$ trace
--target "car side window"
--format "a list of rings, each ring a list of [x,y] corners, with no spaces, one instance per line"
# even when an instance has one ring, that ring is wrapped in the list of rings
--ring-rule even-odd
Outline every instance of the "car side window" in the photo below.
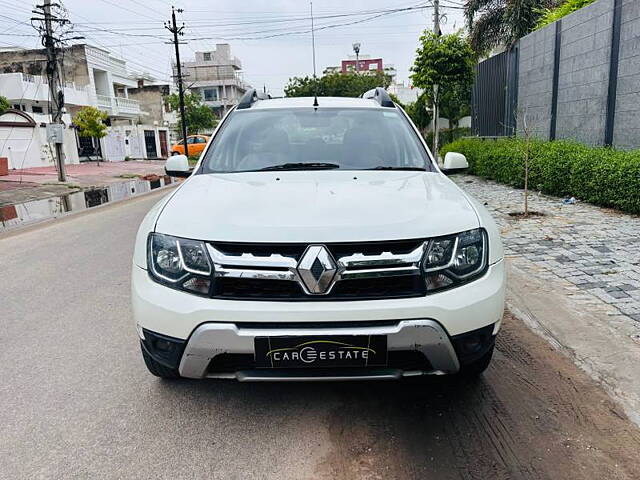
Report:
[[[207,142],[207,140],[205,138],[201,137],[197,137],[196,142],[197,143],[203,144]]]
[[[187,144],[194,144],[196,139],[193,137],[191,137],[187,139]]]

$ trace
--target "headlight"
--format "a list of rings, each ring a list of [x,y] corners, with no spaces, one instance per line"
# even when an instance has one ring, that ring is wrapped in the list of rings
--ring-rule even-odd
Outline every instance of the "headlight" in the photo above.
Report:
[[[148,260],[150,276],[156,281],[172,288],[183,290],[202,295],[209,295],[213,270],[204,242],[184,239],[156,233],[150,233],[148,240]]]
[[[488,254],[487,241],[487,235],[485,229],[476,229],[449,236],[436,238],[429,241],[423,262],[423,266],[428,292],[452,287],[471,280],[481,275],[486,271]]]

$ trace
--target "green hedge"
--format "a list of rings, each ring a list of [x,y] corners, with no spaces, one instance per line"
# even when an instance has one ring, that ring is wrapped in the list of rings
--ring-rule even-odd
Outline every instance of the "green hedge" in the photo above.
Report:
[[[440,129],[439,141],[440,149],[441,150],[443,146],[466,136],[471,135],[471,129],[468,127],[457,127],[459,128],[445,129]],[[425,137],[425,140],[431,149],[433,143],[433,130],[429,130]]]
[[[529,186],[531,190],[536,190],[553,195],[575,198],[601,206],[616,208],[631,213],[640,214],[640,151],[618,151],[602,147],[590,147],[571,141],[548,141],[532,140],[530,146]],[[519,188],[524,187],[524,165],[523,154],[526,144],[522,139],[483,140],[475,138],[464,138],[444,146],[441,152],[442,157],[449,151],[460,152],[467,157],[470,167],[470,173]]]

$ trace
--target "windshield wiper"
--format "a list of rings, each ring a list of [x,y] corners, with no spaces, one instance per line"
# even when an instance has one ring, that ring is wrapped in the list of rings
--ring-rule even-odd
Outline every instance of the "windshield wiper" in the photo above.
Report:
[[[415,171],[425,171],[427,170],[423,167],[411,166],[376,166],[378,167],[373,167],[367,170],[394,170]]]
[[[290,170],[325,169],[338,169],[341,167],[337,164],[332,163],[314,162],[301,162],[297,163],[287,163],[276,165],[266,167],[259,169],[260,171],[279,170]]]

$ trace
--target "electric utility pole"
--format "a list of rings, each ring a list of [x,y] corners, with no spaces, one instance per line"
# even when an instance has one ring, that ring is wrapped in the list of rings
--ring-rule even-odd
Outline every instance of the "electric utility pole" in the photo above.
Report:
[[[439,132],[439,85],[435,84],[433,88],[433,116],[434,114],[433,123],[433,153],[437,162],[438,160]],[[434,10],[433,17],[433,33],[439,38],[441,34],[440,23],[439,0],[433,0],[433,6]]]
[[[46,72],[50,93],[50,98],[49,109],[52,119],[51,138],[53,138],[56,152],[55,158],[58,174],[58,179],[61,183],[66,181],[66,177],[63,148],[64,130],[62,119],[64,104],[64,93],[60,85],[60,68],[58,55],[59,53],[57,44],[62,40],[54,37],[53,24],[58,22],[61,26],[68,22],[67,19],[55,17],[51,12],[51,0],[44,0],[43,5],[36,5],[34,12],[43,16],[30,19],[33,21],[40,21],[45,26],[39,30],[42,35],[42,43],[46,50],[47,61],[46,66]]]
[[[185,43],[179,41],[178,37],[184,35],[184,23],[178,29],[176,22],[176,10],[172,6],[172,17],[171,22],[165,22],[164,27],[173,34],[173,42],[168,42],[174,44],[175,50],[177,73],[177,78],[179,98],[179,106],[182,129],[183,144],[185,149],[185,153],[188,158],[189,155],[187,137],[187,132],[184,97],[184,89],[181,66],[179,47],[180,43]],[[178,9],[177,12],[182,13],[183,9]]]

